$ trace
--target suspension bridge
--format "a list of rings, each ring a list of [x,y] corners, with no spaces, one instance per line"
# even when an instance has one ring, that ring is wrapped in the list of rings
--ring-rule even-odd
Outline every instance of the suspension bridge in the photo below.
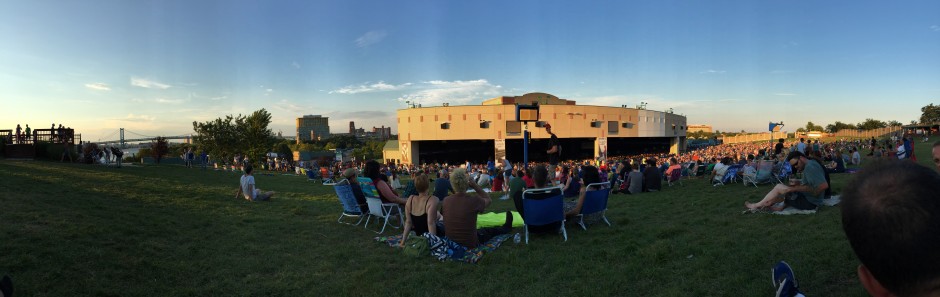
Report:
[[[170,136],[156,136],[146,135],[121,128],[117,131],[115,131],[110,134],[99,139],[99,141],[95,141],[95,143],[102,144],[119,144],[122,148],[126,148],[128,143],[150,141],[156,140],[157,137],[162,137],[168,140],[191,140],[193,133]],[[126,136],[130,136],[135,138],[126,138]],[[102,139],[111,139],[113,140],[100,140]],[[115,135],[119,139],[114,139]]]

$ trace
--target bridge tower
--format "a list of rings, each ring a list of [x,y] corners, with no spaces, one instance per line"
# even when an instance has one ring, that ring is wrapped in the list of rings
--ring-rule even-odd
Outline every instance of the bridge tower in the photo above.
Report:
[[[125,134],[124,135],[125,130],[124,128],[120,128],[120,145],[122,149],[126,149]]]

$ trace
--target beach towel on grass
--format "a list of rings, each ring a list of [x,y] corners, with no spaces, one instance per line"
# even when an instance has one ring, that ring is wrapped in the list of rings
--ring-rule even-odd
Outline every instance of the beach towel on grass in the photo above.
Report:
[[[477,221],[477,228],[496,227],[502,226],[506,220],[505,212],[493,213],[495,212],[488,212],[490,213],[478,214]],[[513,222],[512,227],[524,227],[524,222],[521,216],[518,212],[512,211],[513,218]]]
[[[815,214],[818,210],[802,210],[792,207],[788,207],[780,211],[771,212],[767,211],[759,210],[746,210],[742,213],[767,213],[767,212],[779,215],[784,215],[807,214]],[[829,198],[823,199],[823,204],[820,206],[834,206],[841,202],[840,195],[834,195]]]
[[[469,263],[476,263],[482,258],[484,254],[496,250],[502,243],[513,236],[506,234],[495,236],[487,242],[474,249],[468,249],[444,237],[439,237],[427,234],[425,234],[429,241],[429,245],[431,249],[431,255],[441,261],[448,260]],[[374,240],[385,243],[389,246],[397,248],[402,238],[401,234],[400,235],[386,236],[375,237]]]

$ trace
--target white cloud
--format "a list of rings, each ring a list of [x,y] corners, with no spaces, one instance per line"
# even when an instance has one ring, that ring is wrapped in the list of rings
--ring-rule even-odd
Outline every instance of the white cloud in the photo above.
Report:
[[[301,67],[301,66],[298,62],[294,61],[292,61],[291,66],[296,69],[300,69]]]
[[[376,31],[370,31],[359,37],[354,41],[358,47],[362,48],[367,47],[380,42],[388,35],[384,30],[378,30]]]
[[[369,82],[355,86],[350,85],[336,90],[330,91],[329,94],[337,93],[340,94],[352,94],[372,92],[385,91],[394,91],[403,89],[412,85],[411,83],[407,83],[399,85],[394,85],[388,84],[383,81],[379,81],[378,83],[372,84]]]
[[[135,77],[131,77],[131,85],[139,87],[147,88],[152,89],[167,89],[171,87],[170,85],[164,84],[156,81],[143,78]]]
[[[940,32],[940,25],[933,25],[929,28],[935,32]]]
[[[107,84],[101,83],[87,83],[89,84],[85,84],[84,86],[91,89],[103,91],[109,91],[111,90],[109,86]]]
[[[308,113],[314,108],[307,106],[302,106],[294,103],[288,100],[284,99],[274,104],[274,107],[282,110],[290,112],[296,114],[302,114],[306,112]]]
[[[179,104],[184,102],[184,100],[180,99],[172,99],[162,98],[159,98],[155,99],[155,102],[163,104]]]
[[[224,99],[226,99],[229,97],[225,95],[224,95],[222,96],[212,97],[208,99],[215,101],[216,101]]]
[[[700,72],[700,74],[723,74],[727,71],[721,70],[716,70],[711,69],[704,71]]]
[[[438,80],[423,82],[415,87],[421,90],[402,95],[398,100],[402,102],[407,101],[425,105],[436,105],[442,103],[461,104],[488,99],[500,95],[502,90],[502,86],[490,84],[486,79],[468,81],[442,81]]]
[[[778,96],[797,96],[797,94],[791,93],[776,93],[773,95]]]
[[[112,120],[131,122],[151,122],[155,120],[155,117],[150,116],[146,115],[136,115],[132,113],[125,116],[127,117],[114,119]]]

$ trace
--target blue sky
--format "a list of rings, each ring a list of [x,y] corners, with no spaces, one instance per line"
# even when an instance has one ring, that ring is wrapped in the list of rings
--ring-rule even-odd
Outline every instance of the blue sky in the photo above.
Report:
[[[940,102],[940,1],[879,1],[119,1],[2,1],[0,13],[0,128],[29,123],[34,128],[46,128],[53,122],[78,129],[85,140],[114,139],[119,127],[144,135],[179,135],[193,132],[191,123],[266,108],[274,115],[273,130],[294,135],[294,118],[307,113],[329,115],[333,132],[345,132],[351,119],[361,127],[394,125],[395,110],[405,107],[404,101],[416,101],[426,106],[472,104],[501,95],[513,96],[538,91],[592,105],[633,106],[644,100],[654,110],[670,109],[688,116],[689,123],[710,124],[722,131],[764,131],[767,121],[784,121],[791,132],[808,121],[823,125],[838,121],[856,123],[868,118],[908,122],[919,118],[921,106]]]

